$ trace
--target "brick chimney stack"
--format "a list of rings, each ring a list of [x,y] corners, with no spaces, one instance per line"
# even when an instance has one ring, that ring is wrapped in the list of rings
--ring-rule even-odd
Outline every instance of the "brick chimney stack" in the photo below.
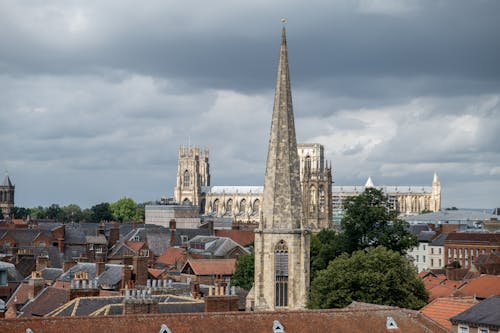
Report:
[[[32,274],[31,278],[28,283],[29,287],[28,296],[29,298],[33,298],[37,296],[40,291],[42,291],[45,285],[45,282],[42,277],[41,272],[37,271],[33,271]]]
[[[135,278],[135,285],[138,286],[146,286],[147,282],[148,275],[148,271],[147,260],[148,258],[140,256],[134,256],[133,259],[133,271]]]
[[[36,271],[40,271],[44,269],[45,268],[49,267],[49,258],[48,256],[44,254],[41,254],[37,256],[36,261]]]
[[[112,226],[109,232],[108,243],[108,248],[110,248],[116,244],[118,242],[119,238],[119,224],[116,222],[112,222]]]
[[[99,277],[105,270],[105,262],[101,259],[103,258],[97,258],[96,263],[96,277]]]
[[[173,219],[169,221],[170,227],[170,242],[169,246],[172,247],[173,247],[175,243],[175,239],[176,221]]]

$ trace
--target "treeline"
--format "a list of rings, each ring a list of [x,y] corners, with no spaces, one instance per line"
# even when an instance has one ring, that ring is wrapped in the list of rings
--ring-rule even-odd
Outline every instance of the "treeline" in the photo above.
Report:
[[[66,206],[61,206],[57,204],[53,204],[47,207],[40,206],[31,208],[19,207],[14,207],[11,211],[11,217],[18,219],[50,219],[60,222],[68,223],[69,222],[82,222],[97,223],[101,221],[139,222],[145,221],[145,206],[148,204],[154,204],[157,202],[151,202],[137,203],[131,198],[125,197],[115,202],[111,203],[104,202],[95,205],[90,208],[81,209],[77,204],[70,204]]]

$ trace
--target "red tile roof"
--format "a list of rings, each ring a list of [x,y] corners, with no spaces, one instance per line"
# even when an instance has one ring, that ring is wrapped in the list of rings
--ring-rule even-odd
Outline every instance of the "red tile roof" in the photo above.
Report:
[[[6,305],[7,306],[8,306],[12,303],[17,304],[15,305],[21,304],[25,304],[28,300],[29,296],[29,292],[32,288],[26,283],[21,283],[11,296],[9,300]]]
[[[253,243],[255,238],[255,232],[252,230],[215,230],[215,236],[222,237],[226,237],[231,239],[235,242],[244,247],[249,245]]]
[[[136,253],[137,253],[144,247],[145,243],[146,242],[125,241],[125,245],[131,249]]]
[[[446,280],[446,276],[444,274],[440,274],[436,276],[430,275],[426,276],[423,280],[425,286],[427,290],[428,290],[440,284],[444,281]]]
[[[24,220],[20,219],[12,219],[12,223],[16,225],[25,225],[27,224]]]
[[[155,269],[149,268],[148,271],[149,274],[155,278],[157,278],[162,275],[161,274],[165,272],[165,270],[161,269]]]
[[[470,280],[460,288],[460,292],[467,296],[475,296],[481,298],[487,298],[496,295],[500,295],[500,276],[490,275],[482,275],[478,277]]]
[[[454,316],[466,310],[471,307],[475,304],[479,302],[475,298],[469,297],[465,297],[463,298],[438,298],[433,301],[421,309],[420,312],[437,322],[451,331],[452,327],[452,324],[449,319]]]
[[[186,250],[182,248],[170,247],[162,254],[161,254],[157,261],[166,265],[175,265],[179,259],[181,259],[185,260],[186,256],[185,251]]]
[[[173,332],[199,332],[210,333],[214,332],[265,333],[272,332],[273,322],[278,321],[284,326],[285,332],[293,332],[310,333],[327,332],[331,333],[354,332],[387,333],[387,317],[391,317],[399,328],[390,331],[410,333],[447,333],[448,330],[419,312],[391,307],[366,307],[354,309],[304,310],[297,311],[267,312],[232,312],[173,314],[127,315],[92,317],[85,316],[5,319],[0,321],[0,332],[24,332],[28,327],[34,332],[45,332],[51,328],[59,333],[74,333],[76,327],[78,331],[98,333],[123,332],[158,332],[164,324]]]
[[[445,241],[445,244],[456,242],[477,243],[491,243],[500,244],[500,233],[461,233],[456,232],[448,234],[448,235]]]
[[[235,270],[236,263],[236,259],[189,259],[186,265],[190,265],[195,275],[233,275]]]

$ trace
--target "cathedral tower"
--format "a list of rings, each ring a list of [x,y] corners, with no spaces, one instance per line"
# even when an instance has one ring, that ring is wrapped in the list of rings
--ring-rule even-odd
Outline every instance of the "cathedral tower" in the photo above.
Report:
[[[271,128],[266,166],[260,224],[255,234],[255,259],[254,308],[258,310],[297,309],[305,308],[307,302],[309,286],[310,236],[310,231],[305,224],[303,209],[299,167],[290,82],[287,54],[286,34],[285,27],[283,27]]]
[[[15,187],[12,183],[8,175],[6,175],[3,182],[0,186],[0,218],[9,216],[11,211],[14,206],[14,199]]]
[[[432,184],[432,191],[430,203],[430,210],[434,212],[440,211],[441,209],[441,188],[437,173],[434,173],[434,176]]]
[[[204,208],[204,203],[201,198],[202,188],[210,185],[209,160],[209,153],[207,148],[203,152],[197,147],[187,147],[181,146],[179,149],[177,179],[176,186],[174,190],[174,198],[177,203],[184,204],[193,204]]]

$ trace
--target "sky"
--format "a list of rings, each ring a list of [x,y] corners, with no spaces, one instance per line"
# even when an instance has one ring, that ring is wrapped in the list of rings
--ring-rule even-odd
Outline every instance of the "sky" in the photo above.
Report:
[[[500,207],[500,2],[495,0],[320,0],[309,2],[292,0],[213,1],[197,0],[173,1],[16,1],[0,0],[0,166],[16,184],[16,205],[24,207],[77,204],[84,208],[103,202],[113,202],[127,195],[139,203],[173,195],[176,178],[178,146],[188,144],[210,149],[211,185],[263,185],[283,16],[289,20],[286,25],[296,130],[298,143],[322,143],[325,148],[325,156],[332,164],[335,185],[363,185],[370,175],[376,185],[431,185],[435,171],[442,185],[442,207],[489,208]]]

